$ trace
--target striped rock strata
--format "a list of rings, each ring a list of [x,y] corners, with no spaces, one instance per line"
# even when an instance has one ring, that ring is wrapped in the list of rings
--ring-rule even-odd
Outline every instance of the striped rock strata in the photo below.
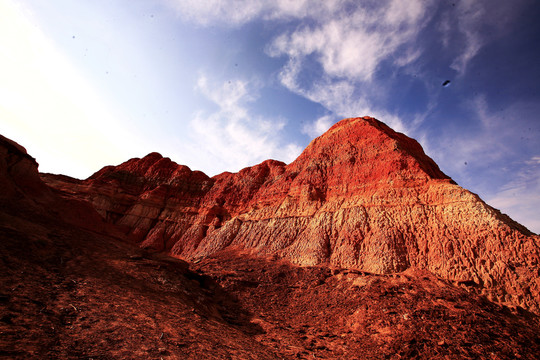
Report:
[[[132,159],[118,166],[108,166],[84,181],[47,174],[41,175],[45,182],[67,197],[88,200],[106,220],[122,228],[126,235],[141,246],[191,260],[207,256],[228,248],[242,248],[261,256],[281,257],[300,265],[327,265],[360,269],[368,272],[384,274],[415,268],[427,270],[442,278],[477,288],[494,301],[540,312],[539,237],[482,201],[478,196],[458,186],[426,155],[416,141],[391,129],[376,119],[366,117],[342,120],[310,144],[298,158],[289,165],[271,160],[235,173],[224,173],[211,178],[154,153],[140,159]]]

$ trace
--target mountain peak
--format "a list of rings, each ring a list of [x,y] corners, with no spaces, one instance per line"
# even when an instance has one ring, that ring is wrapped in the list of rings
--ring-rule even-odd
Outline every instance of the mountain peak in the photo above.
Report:
[[[306,164],[316,163],[318,167],[334,168],[332,172],[336,174],[347,174],[349,180],[362,182],[385,181],[408,181],[438,179],[452,181],[449,177],[442,172],[434,161],[425,154],[420,144],[415,140],[393,130],[382,122],[370,117],[344,119],[334,125],[325,133],[312,141],[298,159],[293,163],[295,167],[302,167]]]
[[[298,158],[288,165],[275,161],[267,161],[234,173],[224,173],[211,178],[154,153],[140,159],[133,159],[115,167],[106,167],[73,190],[74,183],[49,180],[51,186],[72,188],[63,194],[75,193],[91,202],[104,218],[124,229],[131,240],[144,248],[167,253],[190,261],[231,249],[242,249],[260,257],[282,258],[296,264],[305,266],[323,264],[381,274],[400,272],[409,269],[422,269],[448,280],[471,285],[495,301],[540,312],[540,287],[534,282],[540,261],[539,238],[486,204],[476,195],[456,185],[423,150],[418,142],[371,117],[344,119],[311,142]]]
[[[540,313],[539,237],[529,233],[438,172],[418,143],[372,119],[347,119],[316,140],[290,166],[272,159],[234,173],[224,173],[212,178],[155,153],[104,168],[86,181],[37,172],[37,165],[19,145],[0,137],[0,218],[2,259],[4,263],[2,301],[7,311],[3,319],[9,354],[45,357],[78,355],[96,348],[92,342],[81,344],[82,339],[113,327],[118,329],[116,340],[100,354],[111,357],[145,358],[166,354],[175,358],[201,353],[201,340],[208,351],[227,347],[230,352],[218,356],[270,358],[308,356],[353,358],[359,349],[377,358],[383,354],[430,358],[439,356],[480,357],[494,353],[532,358],[538,353],[537,318],[526,311],[505,311],[485,300]],[[118,350],[117,343],[139,344],[150,332],[163,341],[159,350],[154,339],[137,354],[128,345]],[[43,332],[41,327],[25,327],[31,334],[21,339],[20,328],[38,321],[58,331]],[[194,261],[190,264],[150,252],[163,252]],[[236,341],[216,342],[220,334],[232,332]],[[160,318],[161,331],[147,321],[149,315]],[[126,333],[123,323],[135,321],[135,332]],[[410,349],[418,335],[428,340]],[[114,325],[104,320],[103,314],[114,314]],[[135,243],[146,250],[137,250],[118,239]],[[249,351],[239,350],[238,344],[248,344]],[[276,339],[287,346],[276,347]]]

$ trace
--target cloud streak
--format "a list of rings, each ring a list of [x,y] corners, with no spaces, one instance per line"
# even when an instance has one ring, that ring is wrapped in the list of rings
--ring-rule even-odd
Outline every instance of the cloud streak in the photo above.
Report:
[[[307,124],[302,127],[302,132],[308,135],[312,138],[318,137],[328,130],[332,125],[335,121],[334,117],[326,115],[319,118],[313,122]]]
[[[490,205],[500,209],[519,222],[525,224],[534,232],[540,233],[537,205],[540,200],[540,150],[536,142],[527,139],[527,133],[532,130],[518,120],[534,118],[540,110],[539,104],[516,102],[502,110],[494,110],[489,107],[484,95],[479,95],[468,102],[468,121],[477,125],[471,128],[449,127],[445,134],[426,136],[425,134],[419,137],[427,153],[435,159],[438,164],[462,186],[478,194]]]
[[[499,1],[460,0],[455,2],[451,9],[446,10],[444,26],[440,29],[445,39],[445,43],[448,47],[450,40],[459,45],[460,51],[458,51],[450,67],[457,71],[458,75],[464,75],[468,64],[488,42],[497,36],[517,14],[527,2],[527,0],[517,0],[513,2]]]
[[[226,1],[220,0],[196,1],[198,0],[162,0],[166,5],[175,10],[178,15],[186,20],[206,26],[211,25],[234,26],[240,26],[257,18],[269,21],[276,20],[307,19],[307,18],[316,19],[330,16],[348,4],[354,3],[350,1],[336,0],[320,1],[298,0],[278,0],[274,1],[256,0],[230,0]]]
[[[244,167],[254,165],[265,160],[269,157],[283,160],[287,162],[293,161],[300,153],[301,149],[298,145],[279,141],[281,132],[286,124],[283,119],[269,118],[253,115],[250,110],[250,106],[257,98],[257,84],[240,80],[230,81],[217,85],[208,80],[204,74],[198,78],[197,89],[200,93],[215,104],[218,108],[213,112],[198,112],[191,121],[191,135],[192,143],[185,150],[191,158],[197,158],[200,166],[208,171],[213,175],[225,171],[238,171]]]
[[[515,174],[515,178],[511,181],[503,186],[497,193],[487,199],[487,202],[494,207],[502,209],[509,215],[520,222],[527,225],[530,230],[540,235],[540,219],[538,215],[538,204],[540,204],[540,156],[534,156],[523,164],[524,166]]]
[[[300,59],[313,54],[321,65],[326,75],[333,77],[338,77],[361,81],[370,81],[379,64],[399,49],[403,45],[413,40],[425,24],[427,10],[420,1],[412,1],[404,2],[395,0],[372,8],[359,6],[353,11],[346,11],[342,9],[329,18],[320,19],[317,24],[310,26],[305,26],[277,37],[269,48],[269,54],[273,56],[287,55],[289,58]],[[401,64],[406,65],[406,58],[399,58]],[[416,57],[409,57],[410,61]]]
[[[449,3],[432,0],[389,0],[377,2],[360,2],[349,0],[319,1],[302,1],[282,0],[270,2],[259,0],[212,0],[203,2],[191,0],[166,0],[167,4],[174,9],[180,17],[204,26],[215,25],[238,27],[256,20],[269,22],[295,24],[294,28],[275,37],[267,47],[267,53],[273,57],[286,57],[287,63],[281,73],[282,84],[290,90],[313,101],[319,102],[337,115],[365,115],[365,110],[381,114],[389,114],[380,103],[388,89],[375,84],[374,77],[386,65],[391,64],[394,68],[421,67],[422,63],[418,61],[427,49],[423,31],[435,17],[442,24],[434,30],[439,34],[431,34],[441,45],[441,62],[444,58],[457,75],[462,75],[483,46],[511,19],[526,0],[518,0],[516,4],[502,1],[464,0]],[[297,78],[307,71],[314,85],[306,85]],[[336,95],[334,91],[342,91],[343,95]],[[320,66],[320,70],[313,70],[314,65]],[[330,95],[328,100],[319,98]],[[322,90],[323,86],[332,90]],[[401,129],[407,129],[402,123]]]

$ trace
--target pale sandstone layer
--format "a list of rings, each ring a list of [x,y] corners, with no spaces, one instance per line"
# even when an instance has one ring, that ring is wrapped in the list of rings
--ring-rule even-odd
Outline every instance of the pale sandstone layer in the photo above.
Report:
[[[383,274],[403,271],[409,268],[425,269],[443,278],[477,287],[492,300],[511,305],[518,305],[538,313],[540,309],[539,237],[486,204],[476,195],[458,186],[425,154],[418,143],[373,118],[343,119],[320,137],[314,140],[294,162],[288,165],[271,160],[235,173],[224,173],[211,178],[154,153],[140,159],[132,159],[118,166],[108,166],[84,181],[46,174],[42,176],[46,183],[67,196],[88,200],[106,220],[121,227],[130,238],[145,248],[166,252],[191,260],[207,256],[228,248],[246,249],[257,255],[282,257],[300,265],[325,264]]]

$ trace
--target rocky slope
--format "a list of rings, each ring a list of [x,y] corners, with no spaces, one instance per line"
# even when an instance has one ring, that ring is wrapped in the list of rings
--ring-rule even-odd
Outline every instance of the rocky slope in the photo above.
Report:
[[[90,359],[103,360],[126,359],[380,359],[475,359],[484,358],[507,359],[537,359],[540,352],[539,322],[536,316],[498,306],[468,291],[441,280],[426,272],[409,271],[395,275],[374,275],[353,270],[295,266],[285,261],[267,260],[234,251],[221,252],[201,260],[192,271],[184,261],[146,252],[112,238],[72,226],[41,210],[27,208],[18,216],[12,214],[13,207],[0,209],[0,359]]]
[[[105,221],[87,201],[73,198],[62,198],[55,195],[53,191],[41,180],[36,160],[28,154],[25,148],[11,140],[0,135],[0,207],[15,209],[22,213],[36,209],[48,212],[58,217],[61,221],[65,221],[78,227],[109,234],[115,236],[121,236],[121,233]],[[17,206],[13,207],[14,202]]]
[[[257,341],[253,335],[261,332],[259,325],[249,322],[250,314],[238,304],[237,299],[225,292],[212,279],[190,271],[186,262],[157,254],[152,255],[109,235],[110,227],[100,225],[101,218],[88,203],[78,200],[68,201],[57,196],[40,180],[36,162],[22,147],[10,140],[0,137],[0,287],[0,359],[198,359],[202,357],[210,359],[239,358],[275,359],[282,357]]]
[[[249,246],[231,245],[189,263],[140,248],[121,240],[144,240],[127,221],[117,226],[136,205],[144,212],[161,203],[160,212],[174,212],[173,203],[192,223],[207,221],[206,234],[216,233],[235,217],[264,210],[260,190],[268,191],[267,203],[272,204],[278,196],[295,198],[292,185],[272,197],[272,184],[259,179],[285,180],[292,166],[270,161],[237,174],[223,174],[212,179],[153,154],[142,160],[132,160],[118,167],[105,168],[92,179],[81,181],[59,176],[43,176],[58,187],[54,191],[43,184],[38,175],[37,164],[22,147],[4,138],[0,138],[0,293],[0,358],[13,359],[201,359],[301,359],[324,358],[374,359],[429,358],[438,359],[515,358],[536,359],[540,353],[539,317],[520,308],[509,308],[495,304],[478,295],[462,282],[460,286],[412,266],[400,273],[378,274],[324,264],[313,266],[291,264],[292,252],[273,250],[265,252]],[[332,201],[330,187],[296,195],[323,203]],[[105,224],[84,198],[103,201],[96,208],[110,221]],[[432,174],[440,183],[452,184],[431,164]],[[151,217],[150,230],[163,224],[159,217]],[[209,201],[217,194],[223,194],[213,207]],[[165,244],[162,249],[174,249],[177,244]],[[240,228],[250,220],[238,220]]]
[[[385,274],[416,268],[427,270],[442,278],[476,287],[494,301],[540,312],[539,237],[486,204],[476,195],[458,186],[427,156],[416,141],[394,131],[376,119],[367,117],[342,120],[320,137],[314,140],[294,162],[288,165],[270,160],[236,173],[223,173],[212,178],[153,153],[141,159],[132,159],[118,166],[106,167],[84,181],[43,174],[44,181],[67,197],[89,200],[105,219],[122,227],[132,240],[144,248],[167,252],[189,260],[205,257],[226,248],[249,249],[253,254],[283,258],[300,265],[323,264]]]

